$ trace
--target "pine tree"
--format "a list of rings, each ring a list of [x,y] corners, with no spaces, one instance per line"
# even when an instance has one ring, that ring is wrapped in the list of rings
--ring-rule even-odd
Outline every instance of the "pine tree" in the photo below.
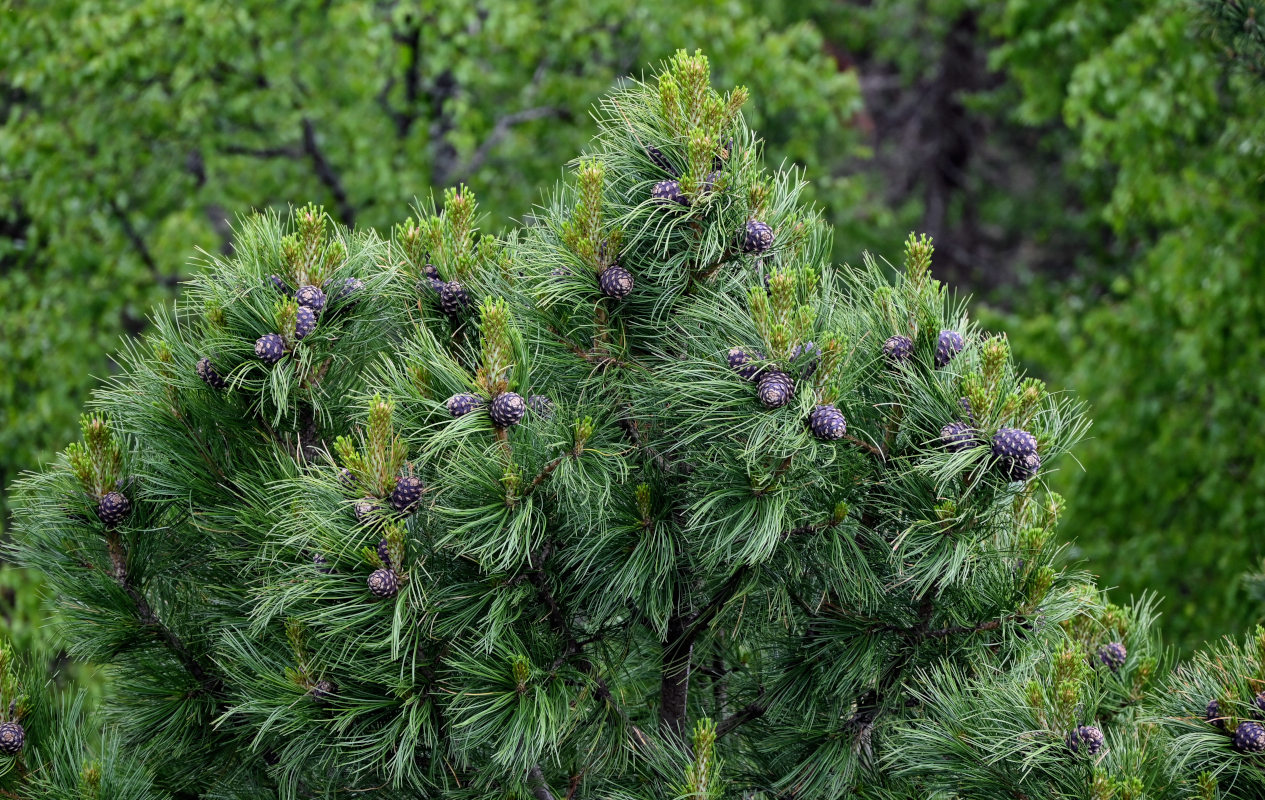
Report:
[[[122,353],[120,374],[98,393],[81,442],[19,486],[14,556],[42,572],[69,615],[73,657],[109,666],[111,681],[94,742],[80,705],[24,694],[4,721],[23,725],[23,748],[1,759],[4,788],[61,797],[834,798],[1011,797],[1254,797],[1263,787],[1253,717],[1265,645],[1220,651],[1170,674],[1149,598],[1126,610],[1105,603],[1086,575],[1064,566],[1055,529],[1064,502],[1041,482],[1088,428],[1078,403],[1021,374],[1004,339],[979,330],[932,272],[933,242],[911,235],[899,269],[867,256],[858,268],[829,264],[830,232],[804,202],[798,172],[764,170],[759,137],[743,123],[746,90],[714,91],[706,58],[681,52],[648,82],[633,81],[598,107],[598,135],[525,229],[500,238],[481,233],[473,193],[457,187],[383,237],[339,229],[316,207],[243,221],[232,257],[213,257],[173,312],[159,311],[149,340]],[[1211,699],[1225,716],[1219,728],[1204,718]]]

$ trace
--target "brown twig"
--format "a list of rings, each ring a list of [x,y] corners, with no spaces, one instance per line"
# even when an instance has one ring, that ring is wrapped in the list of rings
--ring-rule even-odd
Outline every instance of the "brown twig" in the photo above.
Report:
[[[868,442],[848,434],[845,434],[844,439],[853,443],[867,450],[881,460],[885,460],[885,452],[880,448]]]

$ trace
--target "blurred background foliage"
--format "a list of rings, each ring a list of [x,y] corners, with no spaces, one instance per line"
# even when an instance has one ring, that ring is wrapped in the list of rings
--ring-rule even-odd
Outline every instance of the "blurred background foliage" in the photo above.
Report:
[[[150,304],[171,298],[196,249],[227,250],[234,218],[250,210],[314,200],[343,222],[384,228],[406,215],[412,198],[460,181],[475,189],[493,230],[519,221],[593,131],[587,108],[598,95],[684,46],[710,55],[718,81],[751,87],[750,122],[765,135],[771,160],[802,164],[836,231],[836,258],[856,262],[864,249],[893,254],[910,228],[936,236],[938,276],[970,294],[988,326],[1009,332],[1020,359],[1054,387],[1075,390],[1093,407],[1094,438],[1077,451],[1085,470],[1067,469],[1051,481],[1070,498],[1067,525],[1088,565],[1123,598],[1151,587],[1167,597],[1165,629],[1183,647],[1240,629],[1261,615],[1260,530],[1265,524],[1265,230],[1265,118],[1262,114],[1265,2],[1246,0],[724,0],[568,0],[286,1],[126,0],[0,0],[0,455],[0,485],[62,446],[119,336],[138,333]],[[26,579],[5,571],[8,601],[29,592]]]

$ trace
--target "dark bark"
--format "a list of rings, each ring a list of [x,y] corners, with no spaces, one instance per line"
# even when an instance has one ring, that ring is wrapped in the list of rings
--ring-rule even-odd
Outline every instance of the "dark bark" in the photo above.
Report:
[[[320,147],[313,122],[306,116],[303,120],[303,142],[304,152],[308,157],[319,180],[330,192],[334,199],[339,221],[349,227],[354,226],[356,213],[355,208],[350,201],[339,174]]]

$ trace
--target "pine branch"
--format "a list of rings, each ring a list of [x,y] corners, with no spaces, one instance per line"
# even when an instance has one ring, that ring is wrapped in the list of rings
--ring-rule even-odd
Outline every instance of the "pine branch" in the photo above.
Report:
[[[649,455],[656,466],[667,475],[676,472],[685,475],[690,475],[694,470],[693,465],[686,463],[676,464],[666,458],[655,448],[647,444],[641,435],[637,421],[632,415],[633,409],[629,407],[626,411],[627,416],[619,420],[619,424],[624,430],[635,447]]]
[[[577,443],[572,449],[560,455],[544,466],[528,485],[523,494],[524,497],[529,495],[560,466],[563,462],[569,458],[577,458],[584,452],[583,444]]]
[[[126,557],[120,537],[116,531],[108,531],[106,535],[107,547],[112,563],[111,576],[132,601],[137,620],[145,627],[153,631],[189,674],[201,685],[204,692],[214,694],[220,690],[222,683],[219,677],[210,674],[192,654],[184,643],[171,629],[164,625],[141,592],[131,581],[126,566]]]
[[[863,440],[846,433],[844,439],[851,442],[868,451],[882,461],[886,461],[886,453],[883,449]]]
[[[555,800],[545,780],[541,766],[537,764],[532,766],[528,773],[528,782],[531,787],[533,796],[538,800]]]
[[[737,569],[716,592],[708,604],[692,616],[678,613],[669,618],[667,636],[661,658],[660,707],[660,727],[679,736],[684,731],[688,701],[689,682],[694,644],[704,630],[738,589],[749,568],[744,566]],[[678,586],[674,591],[674,605],[679,606],[680,602]]]
[[[546,606],[550,625],[566,642],[563,659],[579,656],[573,663],[579,670],[588,674],[596,687],[594,694],[595,698],[609,704],[629,726],[642,746],[649,746],[650,740],[637,725],[633,724],[627,711],[617,703],[613,694],[594,663],[583,655],[584,648],[571,629],[564,611],[553,595],[543,572],[543,567],[551,549],[546,545],[538,555],[530,560],[533,566],[527,574],[528,579],[536,589],[539,597]]]
[[[724,719],[717,725],[716,736],[720,738],[744,724],[761,716],[767,711],[767,704],[763,702],[765,693],[762,688],[758,695],[758,699],[748,704],[730,716]]]

